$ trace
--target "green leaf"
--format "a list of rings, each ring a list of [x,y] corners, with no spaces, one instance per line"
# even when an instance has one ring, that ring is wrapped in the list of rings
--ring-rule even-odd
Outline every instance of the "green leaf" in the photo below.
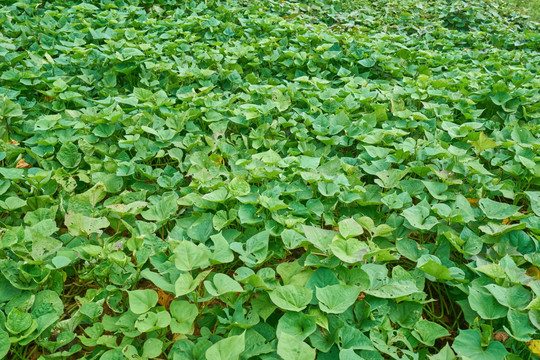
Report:
[[[512,205],[504,203],[494,201],[486,198],[481,198],[478,203],[480,208],[488,218],[492,219],[501,220],[508,218],[516,213],[520,208],[519,206]]]
[[[82,201],[88,202],[94,207],[106,197],[106,189],[103,183],[99,182],[91,188],[86,191],[82,193],[77,195],[76,198]],[[109,205],[106,207],[113,211],[122,215],[130,213],[136,213],[132,211],[135,209],[135,211],[141,208],[144,208],[148,203],[140,201],[130,205],[118,204]]]
[[[450,270],[446,267],[440,264],[440,260],[432,255],[422,255],[417,262],[417,268],[425,272],[430,275],[439,280],[452,280],[453,278],[450,273]]]
[[[276,106],[277,109],[281,112],[283,112],[288,109],[291,104],[291,100],[289,96],[288,95],[284,95],[279,89],[275,89],[273,93],[273,102]]]
[[[114,174],[104,173],[102,172],[92,173],[92,181],[98,183],[100,182],[104,184],[105,190],[109,193],[117,193],[121,191],[124,185],[123,181],[123,177],[118,176]]]
[[[514,338],[520,341],[525,342],[529,341],[538,333],[538,329],[533,326],[531,322],[527,313],[524,313],[517,310],[511,309],[508,313],[507,317],[512,331],[510,331],[504,327],[507,332]]]
[[[435,226],[438,222],[436,218],[430,215],[430,208],[428,203],[424,200],[418,204],[409,208],[405,209],[402,214],[413,227],[420,230],[429,230]]]
[[[83,304],[80,308],[80,312],[85,315],[89,317],[91,319],[95,319],[102,314],[103,310],[103,307],[93,302]]]
[[[234,259],[234,255],[231,249],[229,244],[222,234],[223,233],[219,233],[210,237],[214,245],[214,250],[212,254],[211,259],[213,263],[231,263]]]
[[[230,193],[234,196],[245,196],[249,194],[251,190],[249,184],[244,180],[240,178],[234,178],[230,183],[228,188],[229,188]]]
[[[497,105],[502,105],[512,99],[512,96],[506,92],[498,92],[494,95],[490,96],[491,100]]]
[[[508,353],[503,344],[495,341],[490,341],[487,347],[483,347],[481,334],[476,330],[461,330],[459,334],[455,339],[452,345],[452,347],[457,354],[464,357],[476,360],[503,360]]]
[[[16,117],[24,115],[23,114],[22,109],[20,105],[19,104],[12,101],[6,97],[2,95],[0,99],[0,118]]]
[[[526,191],[525,194],[529,197],[530,201],[530,206],[533,212],[538,216],[540,216],[540,191]]]
[[[219,203],[225,202],[228,196],[228,191],[224,188],[219,188],[215,190],[202,196],[202,199],[212,202]]]
[[[276,331],[276,336],[280,339],[281,334],[285,333],[297,337],[301,342],[310,335],[317,329],[315,317],[311,315],[307,315],[303,313],[293,312],[286,312],[280,319],[277,326]]]
[[[276,307],[271,301],[267,292],[263,292],[256,298],[252,298],[251,302],[253,311],[258,314],[259,317],[265,321],[267,320],[269,316],[273,314],[276,308]]]
[[[196,305],[183,300],[175,300],[170,303],[170,311],[172,318],[170,325],[172,333],[187,334],[191,332],[195,320],[199,313],[198,309]]]
[[[5,201],[0,201],[0,207],[1,207],[6,210],[11,211],[26,206],[27,202],[27,201],[14,196],[10,196],[12,197],[8,197]]]
[[[365,358],[363,358],[356,353],[354,349],[341,349],[339,355],[339,360],[362,360]]]
[[[353,219],[349,218],[350,219],[345,219],[339,222],[339,231],[342,236],[347,239],[347,238],[354,237],[361,235],[363,233],[363,229],[361,225]]]
[[[102,229],[107,228],[110,224],[108,220],[104,217],[97,218],[89,217],[77,213],[69,212],[65,217],[65,224],[68,229],[69,233],[75,236],[83,235],[87,236],[94,233],[102,234]]]
[[[77,146],[71,143],[64,143],[61,147],[57,155],[58,160],[64,167],[69,169],[74,168],[78,166],[82,158],[78,150]]]
[[[160,311],[158,312],[148,312],[144,314],[137,319],[135,323],[135,330],[142,332],[151,332],[156,330],[165,328],[171,324],[171,317],[168,311]]]
[[[440,325],[430,321],[426,320],[419,320],[415,325],[412,334],[416,339],[426,345],[430,346],[434,346],[436,339],[450,335],[446,329]]]
[[[390,237],[395,229],[392,227],[386,224],[379,224],[375,229],[374,234],[373,232],[373,237]]]
[[[390,319],[395,323],[404,328],[413,329],[416,323],[420,320],[423,310],[422,305],[418,303],[409,301],[404,301],[394,306],[389,314]]]
[[[9,180],[17,180],[21,179],[24,175],[24,169],[14,168],[0,168],[0,174],[5,178]]]
[[[299,164],[302,169],[315,169],[319,166],[321,158],[317,157],[306,156],[303,155],[299,157]]]
[[[207,290],[211,295],[216,297],[228,293],[239,293],[244,291],[241,285],[236,281],[225,274],[218,273],[214,275],[211,281],[204,281],[204,285]]]
[[[252,266],[259,265],[267,259],[269,239],[270,231],[263,231],[254,235],[247,240],[245,244],[234,242],[229,247],[234,251],[240,254],[240,259],[245,262],[246,266]]]
[[[124,358],[123,354],[121,349],[113,349],[106,351],[101,355],[100,360],[123,360]]]
[[[7,332],[0,328],[0,358],[6,358],[4,357],[8,354],[10,347],[10,342],[9,335]]]
[[[431,195],[432,196],[436,199],[441,200],[443,201],[448,200],[448,195],[444,193],[448,190],[448,186],[444,183],[427,181],[422,181],[422,182]]]
[[[297,337],[290,335],[286,333],[282,333],[278,341],[277,349],[277,353],[282,359],[287,360],[314,360],[316,356],[316,351],[307,344],[305,342],[299,341]]]
[[[52,314],[56,320],[64,313],[64,306],[57,292],[50,290],[42,290],[35,295],[34,303],[31,309],[32,315],[38,318],[38,323],[40,317],[47,314]]]
[[[163,342],[160,340],[156,338],[150,338],[145,341],[145,342],[143,346],[143,352],[142,356],[146,358],[151,359],[156,358],[161,355],[163,346]]]
[[[472,309],[476,311],[482,318],[487,319],[497,319],[506,316],[508,309],[502,305],[500,305],[497,301],[489,292],[474,287],[470,287],[469,292],[468,300]]]
[[[343,347],[348,349],[363,350],[373,350],[374,348],[371,340],[362,332],[358,329],[352,326],[346,325],[339,330],[342,344]]]
[[[275,347],[273,342],[267,342],[267,339],[258,332],[254,330],[247,330],[246,333],[245,345],[245,349],[242,355],[242,358],[247,359],[252,359],[260,355],[271,353],[275,353]]]
[[[494,236],[499,236],[512,231],[519,230],[526,228],[526,223],[519,223],[508,225],[499,224],[490,222],[485,225],[480,226],[477,228],[486,234]]]
[[[360,293],[360,289],[356,286],[344,285],[332,285],[322,288],[316,288],[316,296],[319,301],[319,306],[321,310],[327,313],[338,314],[342,313],[355,303]]]
[[[175,214],[178,209],[178,206],[176,202],[178,198],[176,194],[173,193],[167,196],[163,196],[159,201],[154,204],[150,206],[148,210],[142,212],[142,217],[146,220],[150,221],[154,221],[158,223],[162,223],[168,220]]]
[[[364,67],[369,68],[374,66],[376,62],[376,60],[375,59],[371,57],[367,57],[359,61],[359,64],[363,66]]]
[[[339,238],[335,238],[332,242],[329,247],[334,255],[344,262],[349,263],[357,263],[361,262],[369,250],[368,246],[364,243],[354,238],[346,239]]]
[[[209,238],[213,232],[213,218],[212,214],[208,213],[204,213],[204,214],[197,218],[191,225],[187,230],[187,234],[190,238],[194,240],[202,243],[209,239]]]
[[[17,296],[21,293],[21,290],[15,287],[2,275],[0,275],[0,302],[6,302]]]
[[[202,244],[197,245],[190,241],[182,240],[174,250],[175,258],[175,264],[177,269],[184,271],[190,271],[195,269],[204,268],[208,267],[210,265],[209,258],[209,250]]]
[[[308,241],[316,247],[317,249],[326,253],[333,239],[337,232],[322,229],[311,226],[307,226],[303,226],[304,233]]]
[[[128,58],[135,57],[144,56],[144,54],[141,50],[134,48],[123,48],[121,52],[125,60],[130,59]],[[142,90],[144,89],[139,89]]]
[[[210,274],[211,270],[207,270],[198,274],[194,280],[190,273],[186,273],[180,274],[174,285],[175,293],[177,297],[185,295],[195,290],[196,287]]]
[[[49,115],[41,117],[34,125],[34,130],[37,131],[44,131],[52,129],[57,123],[61,118],[61,114],[56,114],[54,115]]]
[[[313,295],[312,290],[306,288],[302,286],[292,285],[285,285],[274,290],[269,293],[271,301],[280,308],[287,311],[302,311],[309,304],[311,300]]]
[[[10,333],[16,335],[24,331],[29,328],[32,324],[32,317],[29,313],[21,311],[17,308],[13,308],[9,313],[7,317],[7,322],[6,320],[5,326]]]
[[[327,268],[321,267],[316,270],[310,277],[306,283],[305,286],[310,289],[315,293],[317,288],[321,288],[325,287],[329,285],[334,285],[339,284],[339,280],[333,271]],[[311,304],[317,304],[316,296],[313,296]]]
[[[289,206],[283,201],[275,197],[269,197],[262,195],[260,196],[259,197],[259,203],[265,208],[272,212],[279,211],[277,210],[287,209]]]
[[[392,188],[396,187],[401,179],[406,176],[409,170],[405,170],[389,169],[391,170],[386,170],[376,173],[376,176],[380,178],[374,181],[379,185],[384,188]]]
[[[448,343],[435,355],[433,355],[428,358],[431,360],[454,360],[456,357],[449,344]]]
[[[366,290],[365,292],[370,295],[382,298],[397,298],[409,295],[419,291],[416,285],[413,281],[403,280],[398,281],[392,281],[388,283],[373,289]]]
[[[504,269],[498,264],[491,263],[489,264],[482,265],[476,268],[475,269],[475,270],[483,273],[494,279],[498,278],[499,279],[504,279],[506,276]]]
[[[511,309],[508,313],[508,321],[510,325],[511,331],[505,326],[502,327],[508,332],[510,336],[519,341],[524,342],[528,342],[535,338],[538,331],[537,326],[537,322],[534,327],[528,314],[516,310]]]
[[[484,287],[495,297],[495,298],[500,304],[513,309],[518,309],[522,310],[528,305],[531,300],[531,292],[527,290],[521,285],[517,285],[510,287],[504,287],[494,284],[489,284]]]
[[[128,291],[129,307],[132,312],[136,314],[142,314],[148,311],[153,308],[157,304],[158,298],[158,294],[154,290],[148,289],[140,290]]]
[[[245,332],[240,335],[235,336],[231,336],[227,338],[221,340],[209,347],[206,352],[206,359],[227,360],[238,360],[240,356],[245,349]]]

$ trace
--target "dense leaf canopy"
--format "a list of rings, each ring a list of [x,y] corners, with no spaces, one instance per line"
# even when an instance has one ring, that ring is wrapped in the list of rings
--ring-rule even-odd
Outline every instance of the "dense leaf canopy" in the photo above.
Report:
[[[368,1],[192,1],[160,0],[42,1],[2,1],[0,21],[0,359],[172,359],[176,360],[299,359],[529,359],[540,352],[540,155],[540,32],[537,24],[496,1]]]

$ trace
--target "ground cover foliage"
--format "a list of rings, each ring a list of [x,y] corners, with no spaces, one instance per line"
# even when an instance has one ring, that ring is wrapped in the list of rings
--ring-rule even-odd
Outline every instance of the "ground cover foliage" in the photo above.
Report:
[[[469,1],[387,2],[198,1],[24,1],[3,1],[0,10],[0,359],[47,359],[315,359],[533,359],[540,351],[540,262],[538,237],[540,233],[539,94],[540,36],[535,22],[497,3]]]

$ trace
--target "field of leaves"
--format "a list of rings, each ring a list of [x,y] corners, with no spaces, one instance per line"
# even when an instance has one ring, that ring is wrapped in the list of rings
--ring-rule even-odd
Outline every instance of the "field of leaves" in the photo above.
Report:
[[[12,359],[331,360],[428,359],[517,360],[536,359],[540,351],[540,34],[537,22],[494,1],[324,0],[297,2],[293,1],[69,0],[4,0],[0,8],[0,358]]]

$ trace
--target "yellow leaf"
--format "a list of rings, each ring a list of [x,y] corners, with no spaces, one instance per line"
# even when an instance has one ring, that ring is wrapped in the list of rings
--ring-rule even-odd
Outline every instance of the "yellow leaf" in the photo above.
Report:
[[[218,155],[210,159],[218,168],[222,166],[224,163],[224,158],[222,156]]]
[[[187,338],[185,334],[179,334],[175,333],[174,335],[173,333],[173,341],[177,341],[180,340],[185,339]]]
[[[471,142],[477,149],[479,153],[480,153],[485,150],[497,147],[497,146],[496,142],[492,140],[484,134],[483,130],[479,136],[478,140],[477,141],[473,141]]]
[[[530,349],[534,355],[540,355],[540,340],[533,340],[528,343],[529,350]]]
[[[28,164],[24,159],[20,159],[16,165],[15,167],[18,168],[32,168],[32,165]]]
[[[159,289],[158,292],[158,304],[165,307],[167,309],[169,309],[170,304],[174,298],[174,295]]]
[[[526,270],[526,274],[529,276],[533,277],[540,278],[540,270],[535,266],[531,266]]]
[[[467,201],[473,206],[478,207],[478,205],[479,199],[469,198],[467,198]]]

